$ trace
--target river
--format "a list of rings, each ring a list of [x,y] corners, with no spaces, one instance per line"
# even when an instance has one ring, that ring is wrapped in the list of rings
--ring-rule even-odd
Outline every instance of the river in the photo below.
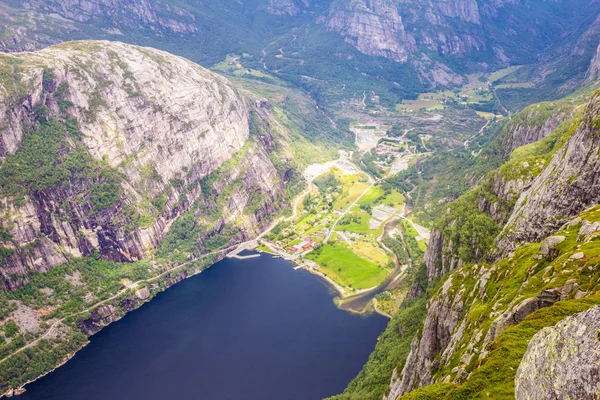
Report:
[[[305,271],[294,271],[290,262],[263,254],[258,258],[242,260],[225,259],[197,276],[187,279],[155,297],[152,301],[105,328],[91,339],[90,343],[62,367],[26,387],[27,391],[16,398],[20,400],[115,399],[289,400],[316,400],[341,392],[362,367],[387,323],[386,319],[376,314],[361,316],[338,309],[333,303],[334,293],[318,278]]]

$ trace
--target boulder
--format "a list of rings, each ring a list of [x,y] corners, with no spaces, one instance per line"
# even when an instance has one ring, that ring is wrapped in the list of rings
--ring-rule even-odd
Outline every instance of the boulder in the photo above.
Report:
[[[557,245],[563,242],[567,238],[564,236],[550,236],[543,241],[538,251],[538,255],[540,259],[545,259],[551,262],[557,256],[559,252],[556,248]]]
[[[576,314],[563,320],[554,326],[545,328],[536,334],[532,339],[518,369],[515,379],[516,396],[518,400],[574,399],[581,400],[597,400],[600,393],[600,307],[595,307],[584,312]]]

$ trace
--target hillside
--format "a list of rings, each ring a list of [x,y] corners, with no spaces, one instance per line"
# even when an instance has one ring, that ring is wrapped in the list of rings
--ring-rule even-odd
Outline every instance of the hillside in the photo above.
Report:
[[[206,65],[216,64],[230,54],[249,54],[248,65],[305,88],[322,103],[331,105],[365,90],[374,90],[387,105],[435,88],[451,88],[464,84],[472,73],[492,72],[507,66],[525,66],[498,83],[498,95],[513,112],[532,102],[566,95],[594,75],[599,3],[593,0],[561,1],[515,1],[463,0],[456,2],[335,0],[294,1],[290,0],[250,0],[242,2],[223,0],[212,2],[161,0],[143,2],[3,0],[0,4],[0,19],[5,23],[0,38],[0,47],[6,51],[30,50],[71,39],[99,39],[120,40],[163,49]]]
[[[288,92],[288,98],[267,100],[268,87],[260,84],[234,86],[231,82],[185,59],[155,50],[115,42],[83,41],[57,45],[38,52],[0,56],[2,83],[0,110],[4,123],[0,139],[0,196],[4,213],[0,219],[2,236],[0,271],[3,289],[0,293],[0,335],[1,391],[17,387],[47,371],[85,343],[85,338],[167,287],[215,262],[236,244],[253,238],[270,225],[277,215],[287,210],[294,194],[302,190],[304,184],[299,170],[308,160],[325,160],[335,156],[334,138],[340,145],[345,137],[301,94]],[[321,123],[318,133],[312,126]]]
[[[599,94],[595,94],[584,107],[573,105],[565,118],[543,140],[516,149],[508,162],[489,174],[478,186],[448,206],[442,219],[436,223],[425,258],[428,280],[438,288],[432,293],[420,335],[414,337],[405,365],[394,372],[388,398],[481,398],[486,396],[509,398],[514,396],[516,371],[532,337],[543,328],[598,304],[598,256],[597,245],[598,205],[597,126]],[[555,370],[542,372],[539,366],[545,362],[538,357],[536,366],[520,364],[529,372],[516,380],[520,398],[529,398],[534,391],[541,396],[552,390],[549,383],[542,387],[523,383],[533,381],[535,374],[556,374]],[[586,393],[583,398],[588,398],[593,382],[570,377],[557,393]]]

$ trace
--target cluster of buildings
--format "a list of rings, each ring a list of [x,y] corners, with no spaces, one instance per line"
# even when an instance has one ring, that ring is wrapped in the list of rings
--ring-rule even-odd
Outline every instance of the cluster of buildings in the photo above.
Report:
[[[317,245],[318,244],[311,239],[307,239],[287,249],[291,253],[296,253],[299,251],[304,251],[309,249]]]

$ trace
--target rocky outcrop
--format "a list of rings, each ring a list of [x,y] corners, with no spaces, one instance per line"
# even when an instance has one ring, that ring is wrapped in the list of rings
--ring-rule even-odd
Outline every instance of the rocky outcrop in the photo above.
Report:
[[[271,14],[280,16],[284,15],[291,16],[295,16],[299,14],[302,10],[307,8],[311,5],[309,0],[265,0],[264,4],[260,4],[259,8]]]
[[[515,119],[507,124],[507,128],[503,132],[500,138],[500,144],[503,152],[508,155],[517,148],[528,144],[536,142],[548,136],[563,122],[572,117],[573,106],[569,104],[562,104],[554,105],[551,103],[543,103],[531,106],[518,113]]]
[[[352,44],[360,51],[366,54],[386,57],[399,62],[406,62],[408,58],[416,49],[416,42],[413,36],[407,33],[403,24],[402,18],[399,14],[396,5],[386,0],[367,1],[363,0],[354,0],[345,5],[333,6],[329,15],[325,21],[328,30],[340,33],[348,43]]]
[[[600,307],[595,307],[587,311],[568,317],[554,326],[546,328],[536,334],[530,342],[526,353],[521,362],[515,378],[516,398],[520,400],[570,399],[593,400],[597,399],[600,392],[600,347],[598,343],[600,339]]]
[[[415,337],[411,345],[411,349],[404,368],[400,376],[396,375],[397,380],[392,380],[390,393],[386,399],[395,400],[400,396],[410,391],[415,387],[430,385],[433,380],[433,373],[439,364],[435,359],[436,355],[451,343],[453,333],[459,324],[465,310],[462,298],[465,292],[459,291],[451,293],[453,285],[452,279],[448,279],[442,287],[438,298],[429,303],[428,314],[423,327],[421,337]]]
[[[451,272],[441,288],[431,297],[421,336],[415,339],[403,370],[395,372],[391,383],[389,400],[420,387],[435,383],[447,382],[459,384],[468,379],[476,368],[482,365],[506,329],[519,324],[536,311],[567,299],[581,299],[597,291],[595,284],[588,286],[587,271],[593,271],[597,262],[597,251],[584,246],[597,238],[600,230],[597,211],[600,191],[599,122],[599,95],[595,95],[588,103],[582,119],[572,116],[572,105],[565,109],[570,119],[554,128],[562,136],[544,142],[552,151],[539,153],[543,146],[525,153],[528,161],[517,155],[485,179],[477,188],[449,205],[441,222],[432,233],[425,259],[430,281]],[[499,226],[507,224],[495,242],[500,255],[491,254],[495,263],[479,265],[464,259],[468,252],[455,246],[456,242],[468,240],[482,227],[481,222],[459,235],[454,228],[463,226],[477,211],[492,219]],[[528,393],[516,397],[527,399],[564,398],[569,383],[560,383],[562,392],[535,392],[535,379],[530,379]],[[556,371],[565,376],[569,361],[565,370],[550,365],[544,372],[550,375]],[[536,118],[538,127],[556,125]],[[556,119],[556,110],[543,113],[550,119]],[[533,363],[539,369],[545,362],[538,357]],[[580,389],[574,388],[576,395],[569,398],[579,398]],[[522,376],[533,373],[530,368]],[[539,350],[543,353],[543,345],[538,345]],[[562,347],[553,352],[560,354]],[[534,136],[527,134],[525,140]]]
[[[160,51],[111,42],[71,42],[37,52],[3,56],[4,66],[20,65],[18,78],[23,86],[7,84],[2,86],[0,114],[5,122],[0,137],[0,155],[5,158],[17,152],[21,146],[27,130],[38,126],[36,110],[45,109],[50,119],[70,119],[77,122],[81,134],[79,140],[88,154],[120,177],[118,186],[110,190],[121,194],[110,206],[97,210],[90,197],[100,178],[72,177],[67,184],[29,193],[19,202],[9,193],[0,200],[8,212],[1,222],[11,239],[2,244],[9,254],[0,270],[8,287],[23,285],[25,276],[29,270],[45,271],[74,257],[88,256],[97,251],[106,259],[118,261],[134,261],[145,257],[163,239],[173,220],[199,202],[209,214],[220,207],[222,215],[208,217],[200,213],[196,216],[208,224],[207,235],[218,232],[234,220],[239,222],[239,240],[255,235],[278,209],[290,171],[276,169],[271,159],[276,139],[267,131],[259,133],[249,142],[249,122],[251,111],[256,115],[256,124],[268,126],[274,118],[267,103],[253,104],[226,80],[184,59]],[[201,180],[217,170],[235,154],[240,154],[238,163],[219,175],[221,180],[210,186],[200,184]],[[230,194],[226,205],[216,204],[216,197],[226,189]],[[255,205],[250,213],[245,210],[251,200]]]
[[[550,135],[554,130],[563,137],[550,140],[548,144],[567,142],[562,148],[545,153],[529,153],[541,157],[513,158],[483,181],[478,187],[448,207],[432,234],[425,257],[429,279],[434,280],[454,270],[430,301],[421,336],[415,339],[403,370],[394,372],[388,399],[392,400],[417,388],[439,382],[460,383],[468,379],[473,368],[484,361],[495,342],[507,328],[519,324],[530,314],[563,300],[584,297],[590,293],[579,289],[586,278],[580,279],[579,274],[589,252],[580,251],[573,244],[573,237],[585,244],[597,235],[596,216],[593,211],[583,211],[599,202],[598,140],[596,120],[598,99],[597,95],[589,102],[580,125],[573,115],[571,106],[555,108],[544,106],[538,115],[531,108],[523,115],[515,117],[501,139],[510,147],[522,139],[517,134],[523,134],[523,142]],[[456,243],[471,242],[474,232],[482,229],[481,219],[473,230],[459,231],[478,212],[492,219],[499,226],[507,225],[502,234],[516,235],[519,231],[509,225],[516,220],[527,232],[539,233],[535,217],[542,214],[551,223],[530,241],[540,243],[535,246],[516,242],[509,252],[497,257],[502,259],[489,267],[473,265],[465,257],[473,255]],[[471,315],[478,305],[487,302],[489,311],[476,319]],[[557,287],[547,286],[558,279],[554,275],[563,268],[566,276]],[[528,197],[528,204],[536,204],[524,217],[521,202]],[[519,290],[501,292],[504,282]],[[575,214],[588,215],[564,223]],[[496,244],[499,248],[506,238],[500,235]],[[551,396],[522,398],[557,398]],[[496,288],[489,294],[490,284]],[[539,265],[549,265],[543,270]],[[539,291],[544,284],[547,289]]]
[[[558,291],[543,290],[534,298],[527,298],[517,305],[511,310],[504,313],[495,319],[492,323],[488,331],[484,340],[484,344],[488,344],[495,340],[506,328],[519,323],[532,313],[542,308],[551,306],[562,297]]]
[[[534,181],[529,189],[523,192],[515,205],[515,209],[496,243],[497,247],[505,254],[513,250],[523,242],[536,242],[546,237],[563,225],[564,221],[600,201],[600,157],[598,156],[600,147],[600,96],[596,95],[587,106],[582,121],[565,146],[555,154],[550,164]]]
[[[136,0],[131,1],[115,0],[96,0],[92,1],[78,0],[44,1],[36,0],[26,0],[23,5],[25,9],[37,10],[46,13],[54,13],[68,20],[85,23],[102,18],[108,18],[113,20],[114,28],[123,27],[147,29],[173,33],[186,34],[197,32],[198,28],[194,24],[195,17],[183,8],[152,1]]]
[[[472,196],[467,203],[477,203],[465,205],[471,207],[469,214],[480,212],[484,216],[488,216],[499,228],[503,228],[514,215],[513,211],[518,199],[531,187],[542,171],[547,169],[554,145],[563,139],[559,136],[564,135],[571,123],[578,120],[575,114],[575,105],[565,102],[560,102],[535,104],[518,113],[505,125],[497,139],[497,145],[503,155],[508,158],[516,148],[531,144],[544,138],[548,138],[545,146],[540,146],[541,150],[534,150],[529,154],[525,149],[518,154],[511,156],[509,161],[483,179],[468,196]],[[438,278],[469,261],[476,262],[487,256],[497,257],[503,252],[493,248],[490,255],[478,248],[477,242],[466,236],[459,237],[456,233],[464,222],[465,197],[461,206],[451,203],[444,212],[440,226],[444,228],[445,234],[438,227],[434,229],[424,258],[430,279]],[[457,249],[459,241],[470,240],[473,256],[470,260],[461,257]]]

